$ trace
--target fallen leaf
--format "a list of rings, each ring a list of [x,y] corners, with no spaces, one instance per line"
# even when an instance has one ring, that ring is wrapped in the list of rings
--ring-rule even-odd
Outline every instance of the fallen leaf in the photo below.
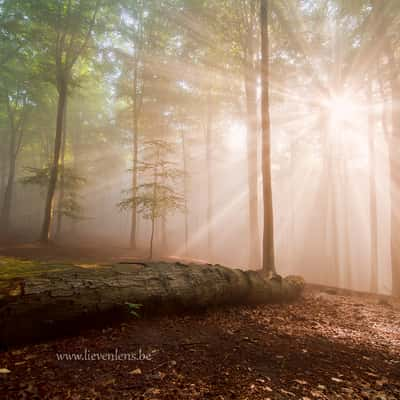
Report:
[[[133,375],[137,375],[142,374],[142,372],[140,368],[136,368],[138,369],[135,369],[129,372],[129,374]]]
[[[103,386],[107,386],[115,383],[115,379],[113,378],[106,380],[101,383]]]
[[[11,372],[9,369],[5,368],[0,368],[0,374],[7,374]]]
[[[301,385],[306,385],[307,383],[307,381],[298,379],[295,379],[294,382],[296,382],[300,384]]]

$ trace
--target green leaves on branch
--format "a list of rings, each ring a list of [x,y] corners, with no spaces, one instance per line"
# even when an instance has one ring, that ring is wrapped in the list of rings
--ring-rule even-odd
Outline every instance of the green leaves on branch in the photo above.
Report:
[[[144,218],[153,220],[179,211],[184,212],[185,208],[184,196],[175,188],[179,185],[179,181],[183,178],[183,174],[174,161],[166,160],[167,156],[173,154],[174,146],[163,140],[146,141],[142,146],[141,153],[147,160],[138,162],[137,168],[141,181],[135,188],[131,188],[123,193],[129,195],[117,205],[122,211],[136,206],[137,211]]]
[[[64,195],[58,206],[54,211],[56,213],[60,213],[64,216],[76,220],[83,219],[83,209],[79,201],[79,191],[86,183],[86,179],[76,173],[73,168],[65,167],[63,180],[64,190]],[[24,168],[26,175],[20,179],[21,183],[25,185],[36,185],[44,189],[47,187],[50,177],[50,165],[42,168],[38,168],[28,167]]]

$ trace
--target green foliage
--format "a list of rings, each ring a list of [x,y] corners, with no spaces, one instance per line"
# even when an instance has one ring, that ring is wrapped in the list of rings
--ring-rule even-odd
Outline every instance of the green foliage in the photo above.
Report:
[[[60,213],[64,216],[76,220],[83,219],[83,209],[79,201],[79,191],[86,183],[86,179],[76,174],[73,168],[64,167],[64,196],[58,207],[55,211],[56,213]],[[25,167],[25,173],[26,175],[19,180],[25,185],[36,185],[43,189],[47,187],[50,177],[50,166],[41,168]],[[60,184],[60,177],[58,182]]]
[[[177,185],[183,176],[182,171],[178,168],[176,163],[165,159],[173,150],[173,146],[169,143],[163,140],[146,141],[142,146],[142,155],[146,157],[146,161],[140,161],[138,167],[138,172],[142,180],[136,187],[124,192],[131,195],[121,201],[118,206],[122,211],[131,208],[135,204],[138,212],[143,218],[153,220],[178,211],[184,211],[184,198],[176,188]]]
[[[124,303],[128,306],[129,313],[134,316],[138,318],[140,317],[140,313],[139,315],[138,311],[141,307],[142,309],[142,304],[132,303],[126,302],[128,303]]]

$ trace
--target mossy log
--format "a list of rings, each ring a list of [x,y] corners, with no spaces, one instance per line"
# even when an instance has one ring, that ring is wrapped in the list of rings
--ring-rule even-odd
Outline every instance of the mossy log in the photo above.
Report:
[[[42,339],[79,330],[82,326],[101,321],[107,322],[119,315],[126,315],[128,311],[127,303],[141,304],[143,313],[162,312],[176,312],[220,305],[247,304],[287,301],[297,298],[301,293],[304,285],[301,278],[293,277],[282,278],[278,276],[269,278],[258,272],[227,268],[217,265],[203,265],[159,262],[155,263],[129,263],[100,266],[67,266],[40,273],[1,281],[0,288],[0,341],[4,345]]]

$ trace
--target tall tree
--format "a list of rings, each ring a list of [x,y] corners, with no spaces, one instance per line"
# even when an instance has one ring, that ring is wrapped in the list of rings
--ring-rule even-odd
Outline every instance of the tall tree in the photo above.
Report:
[[[18,94],[11,95],[9,92],[5,92],[5,100],[9,122],[9,145],[8,158],[9,162],[8,169],[8,177],[4,195],[4,199],[0,219],[1,230],[6,234],[8,232],[10,221],[10,216],[15,179],[17,158],[21,148],[24,132],[26,128],[27,118],[31,107],[28,105],[26,96],[22,95],[22,100]]]
[[[258,217],[258,155],[257,140],[258,136],[257,111],[257,83],[258,79],[257,64],[258,53],[256,49],[257,17],[257,9],[255,1],[241,3],[242,10],[244,31],[243,33],[243,70],[246,104],[247,153],[248,186],[249,196],[249,239],[250,243],[249,250],[250,255],[249,260],[249,266],[256,267],[260,265],[260,239]]]
[[[34,93],[35,91],[34,84],[30,83],[36,79],[25,67],[20,65],[23,61],[20,57],[4,65],[0,77],[0,88],[3,94],[0,104],[5,107],[8,124],[8,141],[8,150],[7,157],[8,163],[7,168],[8,174],[5,187],[3,203],[0,214],[0,226],[3,234],[7,234],[10,226],[10,217],[15,181],[17,159],[23,146],[23,139],[27,129],[28,119],[34,107]]]
[[[271,171],[271,156],[270,121],[269,98],[269,35],[268,12],[269,0],[260,0],[260,7],[261,44],[261,103],[262,135],[262,165],[264,217],[263,220],[264,224],[263,229],[263,270],[265,274],[275,273],[274,238],[273,215],[272,190]]]
[[[368,139],[369,161],[369,183],[370,205],[370,248],[371,268],[370,291],[374,293],[378,293],[378,246],[377,223],[377,207],[376,184],[376,169],[375,165],[376,161],[375,156],[375,119],[373,101],[373,80],[370,76],[367,83],[368,87],[367,93],[369,109],[368,120]]]
[[[127,106],[131,116],[125,118],[130,121],[132,136],[132,191],[136,190],[138,179],[138,161],[139,131],[143,96],[145,72],[145,63],[146,49],[149,45],[148,35],[150,34],[149,29],[149,15],[147,10],[143,1],[129,2],[124,2],[121,11],[122,15],[130,16],[127,18],[121,18],[121,25],[120,29],[124,40],[128,43],[130,48],[126,49],[118,49],[116,53],[123,63],[122,68],[123,72],[118,83],[119,93],[119,97],[127,100]],[[131,211],[130,244],[131,248],[135,249],[137,245],[137,207],[133,201]],[[134,192],[132,199],[136,197]]]
[[[58,237],[60,236],[62,228],[62,220],[63,215],[62,211],[65,195],[65,160],[67,137],[67,104],[66,102],[64,115],[63,130],[61,148],[60,168],[59,191],[57,202],[57,216],[56,231],[55,236]]]
[[[29,14],[34,24],[35,37],[40,38],[37,44],[44,71],[48,78],[56,87],[58,96],[57,105],[56,128],[55,132],[53,158],[51,165],[47,194],[45,204],[43,223],[40,237],[42,242],[47,242],[50,238],[54,201],[59,172],[59,167],[65,109],[68,93],[76,83],[79,76],[77,65],[83,63],[89,56],[89,50],[94,29],[96,25],[96,20],[101,4],[100,0],[79,1],[75,0],[63,0],[56,3],[45,0],[40,0],[28,5]]]

